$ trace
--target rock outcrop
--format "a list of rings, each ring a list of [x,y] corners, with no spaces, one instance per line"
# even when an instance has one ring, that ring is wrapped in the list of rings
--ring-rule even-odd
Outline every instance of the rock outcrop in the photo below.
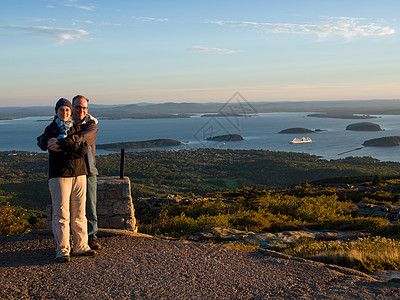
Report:
[[[187,240],[199,242],[229,243],[238,243],[248,245],[253,245],[263,249],[274,250],[280,250],[285,249],[306,239],[315,240],[324,240],[328,241],[337,240],[354,240],[358,238],[364,237],[368,234],[356,231],[351,232],[329,231],[296,230],[279,232],[275,233],[263,232],[258,233],[226,228],[213,227],[204,231],[184,236]]]

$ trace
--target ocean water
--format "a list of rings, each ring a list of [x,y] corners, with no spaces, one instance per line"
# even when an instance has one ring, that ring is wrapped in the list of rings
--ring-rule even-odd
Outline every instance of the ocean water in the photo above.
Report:
[[[291,152],[302,152],[319,156],[325,159],[337,159],[352,156],[369,156],[384,161],[400,161],[400,147],[362,147],[362,143],[366,140],[386,136],[400,136],[400,115],[381,115],[374,119],[365,120],[322,118],[307,117],[308,113],[286,113],[270,113],[251,115],[244,117],[223,117],[211,116],[203,117],[199,115],[189,118],[165,119],[133,119],[111,120],[99,120],[99,128],[97,144],[121,142],[143,141],[161,138],[179,140],[185,145],[165,149],[192,149],[204,147],[226,149],[258,149]],[[36,145],[36,137],[41,134],[52,118],[53,117],[35,117],[13,120],[0,120],[0,151],[16,150],[42,152]],[[279,131],[294,127],[307,128],[313,130],[320,128],[320,132],[305,134],[306,137],[310,137],[313,142],[308,144],[289,144],[293,138],[302,138],[303,134],[279,134]],[[384,131],[376,132],[358,132],[345,130],[347,125],[365,121],[379,124]],[[244,139],[243,141],[223,142],[213,142],[205,140],[205,138],[225,134],[240,134]],[[108,154],[108,151],[98,150],[97,154]],[[360,147],[363,149],[350,151]]]

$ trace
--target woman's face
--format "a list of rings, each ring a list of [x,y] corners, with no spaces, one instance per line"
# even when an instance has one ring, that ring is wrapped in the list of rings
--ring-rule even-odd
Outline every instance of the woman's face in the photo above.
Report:
[[[64,122],[69,120],[71,116],[71,109],[67,106],[60,106],[62,107],[58,108],[57,113],[58,118],[62,121],[64,121]]]

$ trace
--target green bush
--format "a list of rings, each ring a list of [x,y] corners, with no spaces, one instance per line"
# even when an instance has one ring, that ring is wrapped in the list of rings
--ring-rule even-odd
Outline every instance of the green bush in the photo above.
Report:
[[[7,202],[5,204],[0,206],[0,235],[7,235],[22,234],[28,232],[28,228],[29,224],[25,216],[26,210],[21,208],[12,206]]]
[[[325,229],[326,228],[341,230],[366,230],[370,231],[381,230],[382,228],[386,228],[389,224],[389,220],[385,218],[373,217],[356,217],[344,216],[329,222],[325,225]]]
[[[400,220],[398,220],[394,223],[389,225],[389,221],[384,225],[377,228],[373,231],[374,234],[382,236],[395,238],[400,239]]]
[[[241,230],[252,231],[263,231],[267,229],[271,226],[271,222],[267,216],[257,211],[246,210],[242,210],[230,216],[230,223],[233,228]]]

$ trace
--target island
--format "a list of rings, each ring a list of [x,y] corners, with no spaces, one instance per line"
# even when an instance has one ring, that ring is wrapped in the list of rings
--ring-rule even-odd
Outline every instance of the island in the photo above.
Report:
[[[207,138],[206,140],[213,141],[239,141],[244,140],[242,136],[238,134],[228,134],[226,135],[216,136]]]
[[[369,119],[376,118],[375,116],[367,115],[359,115],[344,113],[317,113],[313,114],[308,114],[307,117],[327,118],[331,118],[348,119]]]
[[[295,134],[302,133],[311,133],[315,132],[315,131],[305,128],[290,128],[288,129],[282,130],[278,133],[283,134],[288,134],[297,133]]]
[[[390,146],[396,146],[400,145],[400,136],[390,136],[386,137],[377,138],[369,140],[368,140],[363,143],[363,146],[385,146],[383,147]]]
[[[380,125],[374,123],[368,122],[362,122],[358,123],[355,123],[351,124],[346,127],[346,130],[357,131],[382,131]]]
[[[225,113],[219,113],[205,114],[201,115],[201,117],[205,117],[209,118],[216,117],[248,117],[247,115],[239,114],[232,112],[229,112]]]
[[[183,144],[179,141],[168,139],[156,139],[154,140],[143,141],[129,142],[122,142],[118,143],[102,144],[96,145],[97,150],[98,149],[110,151],[114,151],[118,152],[122,149],[127,149],[127,150],[131,149],[152,148],[159,147],[163,147],[178,146]]]

